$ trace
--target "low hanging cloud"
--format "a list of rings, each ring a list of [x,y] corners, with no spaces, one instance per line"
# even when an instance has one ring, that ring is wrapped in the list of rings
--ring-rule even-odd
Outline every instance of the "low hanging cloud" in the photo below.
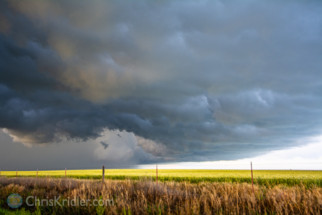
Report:
[[[264,153],[271,150],[294,146],[298,141],[321,133],[322,117],[322,3],[318,1],[294,2],[249,1],[245,2],[207,1],[168,1],[162,2],[140,1],[130,2],[108,1],[95,1],[90,4],[86,1],[0,1],[0,126],[18,142],[26,144],[49,144],[67,139],[79,141],[101,138],[104,129],[125,131],[135,136],[127,140],[117,137],[121,141],[127,141],[127,152],[123,155],[133,157],[133,153],[145,158],[137,162],[162,161],[196,161],[244,158]],[[97,151],[98,158],[103,159],[118,147],[104,141],[107,146],[103,152]]]

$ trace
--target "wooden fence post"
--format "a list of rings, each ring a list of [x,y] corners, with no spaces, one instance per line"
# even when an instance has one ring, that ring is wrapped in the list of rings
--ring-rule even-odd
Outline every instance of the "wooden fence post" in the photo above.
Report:
[[[252,162],[251,163],[251,175],[252,187],[252,191],[254,195],[253,179],[253,175]]]
[[[104,183],[105,177],[105,167],[103,164],[102,169],[102,183]]]
[[[158,165],[156,163],[156,182],[158,185]]]
[[[66,171],[67,173],[67,168],[65,166],[65,179],[67,176]]]

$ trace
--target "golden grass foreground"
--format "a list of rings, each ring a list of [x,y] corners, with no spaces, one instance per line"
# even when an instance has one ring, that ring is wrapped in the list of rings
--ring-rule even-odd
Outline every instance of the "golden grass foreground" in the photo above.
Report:
[[[0,193],[1,203],[0,207],[8,210],[9,208],[6,202],[6,197],[12,193],[17,193],[21,195],[24,200],[29,195],[36,196],[40,199],[45,198],[52,199],[56,196],[61,196],[61,199],[73,198],[75,195],[81,199],[113,199],[115,206],[97,207],[92,206],[80,207],[66,207],[38,207],[37,212],[35,207],[29,207],[24,203],[21,207],[28,211],[44,214],[134,214],[140,215],[149,214],[244,214],[321,214],[322,210],[322,188],[315,186],[308,188],[304,186],[298,185],[291,187],[283,186],[279,185],[271,187],[255,185],[253,195],[251,185],[246,183],[215,183],[205,182],[196,184],[184,182],[159,182],[158,184],[150,180],[124,180],[120,181],[112,180],[108,180],[103,183],[97,180],[58,179],[48,178],[8,178],[2,177],[0,180]]]

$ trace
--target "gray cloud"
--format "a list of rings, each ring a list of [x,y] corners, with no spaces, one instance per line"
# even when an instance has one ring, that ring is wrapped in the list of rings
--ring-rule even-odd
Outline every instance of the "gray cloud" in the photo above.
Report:
[[[271,150],[293,146],[300,139],[316,135],[321,132],[322,96],[322,4],[318,1],[294,2],[249,1],[245,2],[177,1],[152,2],[146,1],[127,2],[105,1],[96,1],[90,4],[85,1],[66,1],[62,2],[48,1],[2,1],[1,5],[0,48],[0,127],[5,128],[14,140],[25,144],[62,142],[64,138],[84,141],[101,137],[104,129],[126,131],[134,134],[137,140],[129,138],[126,146],[143,158],[137,162],[161,160],[191,161],[202,160],[235,159],[257,155]]]
[[[100,144],[104,147],[102,148],[107,149],[109,145],[110,144],[105,143],[104,141],[100,141]]]

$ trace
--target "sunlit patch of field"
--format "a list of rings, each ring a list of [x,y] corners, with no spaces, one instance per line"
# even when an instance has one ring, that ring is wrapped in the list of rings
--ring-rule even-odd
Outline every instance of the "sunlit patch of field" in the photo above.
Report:
[[[159,169],[158,174],[158,179],[161,181],[188,181],[193,183],[204,182],[236,182],[240,183],[244,182],[251,183],[251,175],[249,170],[189,170]],[[254,183],[264,185],[268,183],[271,185],[281,184],[292,185],[304,184],[305,185],[314,185],[322,187],[322,171],[305,171],[285,170],[287,171],[279,170],[253,170],[254,179]],[[155,169],[106,169],[105,174],[105,179],[114,179],[118,180],[131,179],[140,179],[149,178],[155,181],[156,173]],[[95,170],[67,170],[67,177],[82,179],[101,179],[102,175],[102,169],[97,169]],[[65,177],[65,170],[56,170],[52,171],[38,171],[38,177]],[[18,171],[18,177],[36,177],[36,171]],[[1,176],[16,177],[16,171],[2,171]]]

